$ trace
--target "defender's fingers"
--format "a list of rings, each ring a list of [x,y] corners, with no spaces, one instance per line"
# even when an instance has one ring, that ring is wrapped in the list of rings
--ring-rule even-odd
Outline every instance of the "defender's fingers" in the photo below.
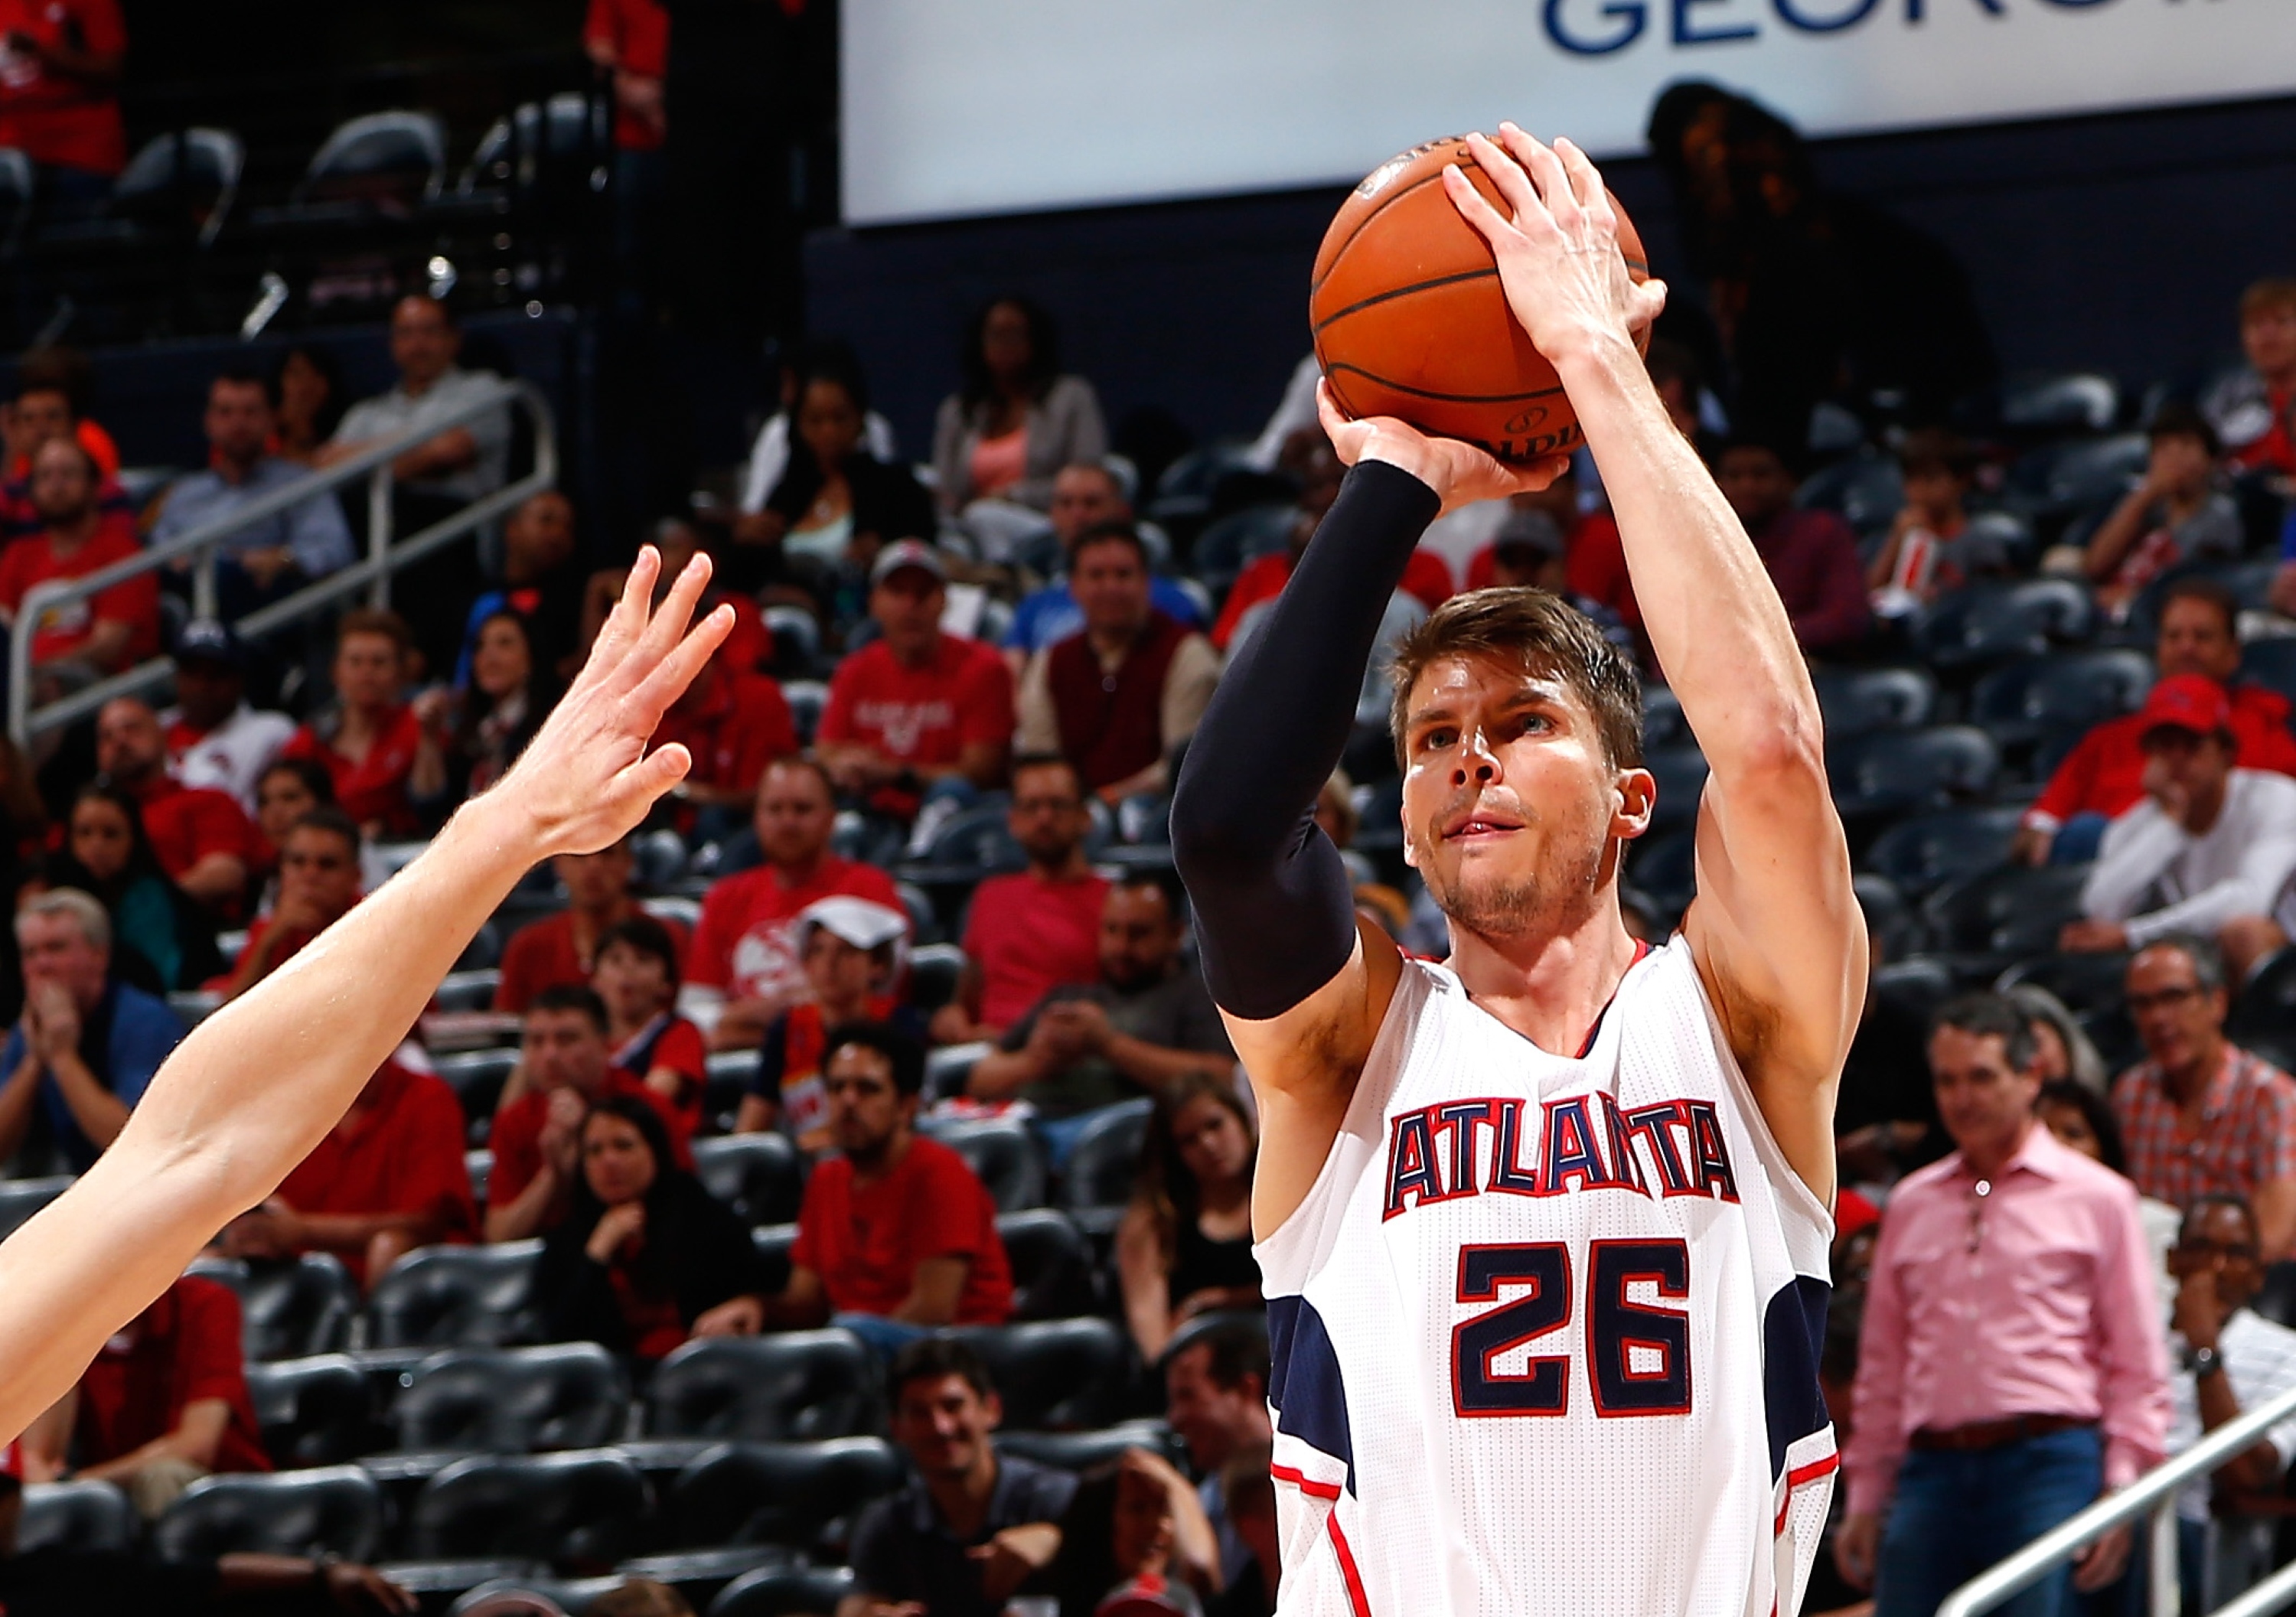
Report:
[[[1478,132],[1464,137],[1469,149],[1519,222],[1542,210],[1536,191],[1515,158],[1497,144]]]

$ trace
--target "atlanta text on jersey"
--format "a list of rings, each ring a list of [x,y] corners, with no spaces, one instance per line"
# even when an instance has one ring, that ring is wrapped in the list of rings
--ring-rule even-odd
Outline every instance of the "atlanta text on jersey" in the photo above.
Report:
[[[1582,1190],[1619,1190],[1644,1195],[1694,1196],[1735,1202],[1740,1199],[1721,1122],[1711,1101],[1677,1099],[1622,1109],[1611,1097],[1599,1093],[1545,1101],[1538,1139],[1523,1138],[1527,1101],[1514,1097],[1480,1097],[1446,1102],[1396,1115],[1391,1121],[1383,1219],[1454,1199],[1491,1194],[1543,1197]]]

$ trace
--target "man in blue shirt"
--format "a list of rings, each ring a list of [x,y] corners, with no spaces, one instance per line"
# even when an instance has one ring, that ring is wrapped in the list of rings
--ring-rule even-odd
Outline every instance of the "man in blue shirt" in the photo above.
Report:
[[[38,1124],[62,1170],[85,1171],[116,1137],[161,1063],[184,1035],[184,1027],[162,999],[111,979],[111,928],[100,903],[75,889],[57,889],[29,899],[14,918],[25,988],[23,1016],[0,1049],[0,1162],[16,1155]]]
[[[1117,473],[1103,464],[1089,463],[1067,465],[1055,475],[1048,514],[1065,563],[1082,534],[1105,523],[1130,521],[1133,509]],[[1017,680],[1032,654],[1084,629],[1084,615],[1063,575],[1020,601],[1001,648]],[[1158,575],[1151,579],[1151,603],[1187,628],[1201,629],[1206,627],[1201,605],[1175,581]]]
[[[151,538],[159,546],[241,510],[309,474],[306,467],[267,453],[275,425],[272,382],[250,370],[231,369],[212,382],[203,423],[210,447],[210,469],[189,474],[171,485]],[[298,501],[234,535],[223,546],[217,570],[219,605],[226,619],[236,618],[342,567],[353,559],[352,539],[340,507],[332,491]]]

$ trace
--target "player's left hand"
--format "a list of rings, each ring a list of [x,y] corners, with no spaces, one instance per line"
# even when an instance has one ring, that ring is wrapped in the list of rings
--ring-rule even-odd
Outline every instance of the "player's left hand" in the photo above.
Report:
[[[1513,212],[1504,218],[1454,165],[1444,172],[1446,191],[1464,219],[1489,242],[1513,315],[1539,352],[1555,365],[1636,332],[1654,321],[1666,302],[1663,282],[1633,283],[1617,242],[1619,219],[1598,171],[1582,151],[1565,139],[1549,147],[1508,121],[1500,125],[1497,144],[1479,134],[1467,136],[1470,150]]]
[[[2125,1523],[2084,1547],[2074,1555],[2074,1588],[2083,1594],[2106,1588],[2120,1576],[2128,1563],[2132,1541],[2131,1529]]]
[[[1544,490],[1570,470],[1570,458],[1557,455],[1528,465],[1502,462],[1477,446],[1457,439],[1429,435],[1399,419],[1385,415],[1354,419],[1341,413],[1325,382],[1317,383],[1318,417],[1341,463],[1351,467],[1365,459],[1381,460],[1413,475],[1436,492],[1445,513],[1473,503]]]

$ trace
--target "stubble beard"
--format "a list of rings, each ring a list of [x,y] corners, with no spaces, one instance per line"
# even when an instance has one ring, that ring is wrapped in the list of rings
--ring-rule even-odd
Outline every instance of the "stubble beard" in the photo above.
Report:
[[[1479,881],[1464,880],[1464,866],[1447,872],[1431,866],[1425,874],[1430,895],[1454,928],[1488,938],[1509,938],[1534,934],[1556,935],[1577,927],[1592,907],[1600,879],[1604,852],[1600,841],[1545,868],[1510,877]]]

